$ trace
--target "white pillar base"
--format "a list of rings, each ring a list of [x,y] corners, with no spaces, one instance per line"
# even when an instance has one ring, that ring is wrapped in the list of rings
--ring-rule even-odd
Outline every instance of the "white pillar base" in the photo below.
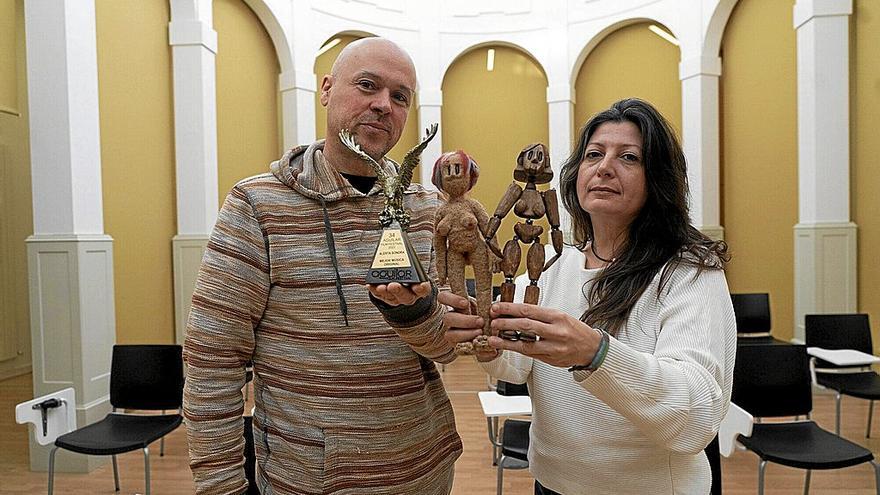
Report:
[[[27,239],[30,297],[34,395],[39,396],[72,386],[76,391],[77,426],[81,427],[103,418],[110,410],[109,385],[112,348],[116,340],[115,322],[112,238],[105,235],[34,235]],[[64,455],[57,458],[56,469],[61,472],[87,472],[105,463],[105,458],[80,455]],[[31,440],[30,458],[32,470],[47,470],[49,449],[40,447]]]
[[[794,227],[795,299],[795,320],[794,339],[804,341],[804,315],[822,313],[844,313],[857,311],[857,224],[850,222],[833,223],[799,224]]]
[[[186,332],[186,325],[190,309],[192,295],[194,291],[196,280],[203,256],[209,239],[209,235],[177,235],[172,239],[173,256],[174,291],[175,311],[175,341],[179,344],[183,344]]]

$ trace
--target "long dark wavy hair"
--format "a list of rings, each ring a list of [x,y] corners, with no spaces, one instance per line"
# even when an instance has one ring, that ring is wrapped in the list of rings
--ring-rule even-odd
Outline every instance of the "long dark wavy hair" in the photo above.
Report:
[[[582,251],[593,238],[594,233],[590,215],[580,207],[577,188],[577,178],[587,145],[594,132],[604,123],[632,122],[642,134],[642,164],[645,173],[647,194],[646,202],[628,229],[628,240],[621,254],[600,272],[586,296],[590,307],[580,319],[591,326],[600,326],[614,336],[623,327],[634,305],[651,283],[656,274],[662,269],[657,297],[676,267],[682,263],[697,266],[698,273],[708,269],[722,269],[729,260],[726,243],[709,238],[691,225],[688,204],[688,189],[685,156],[670,125],[652,105],[642,100],[633,98],[621,100],[591,118],[581,130],[577,146],[562,166],[560,184],[562,202],[572,218],[575,243]]]

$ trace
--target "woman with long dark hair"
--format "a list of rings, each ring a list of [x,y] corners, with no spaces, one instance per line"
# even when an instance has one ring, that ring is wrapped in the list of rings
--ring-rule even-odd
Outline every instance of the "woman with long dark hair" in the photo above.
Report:
[[[726,243],[708,238],[690,224],[686,167],[683,152],[669,124],[654,107],[642,100],[626,98],[593,117],[582,129],[576,148],[562,167],[559,185],[563,203],[571,216],[575,243],[540,277],[540,304],[494,303],[492,331],[514,330],[536,334],[536,341],[489,338],[493,349],[476,356],[489,375],[508,382],[529,384],[533,405],[529,461],[538,494],[655,493],[709,493],[711,472],[703,449],[712,440],[729,405],[736,344],[734,316],[723,269],[728,259]],[[444,318],[449,342],[469,341],[480,332],[481,318],[449,311]],[[466,309],[467,301],[444,292],[439,301],[457,309]],[[528,278],[517,279],[517,300],[521,300]]]

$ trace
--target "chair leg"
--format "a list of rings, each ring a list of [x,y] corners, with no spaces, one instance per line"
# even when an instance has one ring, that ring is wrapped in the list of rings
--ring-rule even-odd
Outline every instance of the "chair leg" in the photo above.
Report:
[[[759,464],[758,477],[758,495],[764,495],[764,479],[765,469],[768,462],[764,460],[760,460]]]
[[[144,447],[143,450],[144,455],[145,473],[145,495],[150,495],[151,491],[150,466],[149,452],[148,447]]]
[[[502,495],[504,462],[505,458],[503,456],[498,460],[497,467],[497,482],[496,495]]]
[[[114,479],[115,487],[115,491],[118,492],[120,491],[120,486],[119,481],[118,470],[117,459],[116,455],[112,455],[112,464]]]
[[[841,395],[838,391],[836,394],[836,427],[835,431],[838,436],[840,436],[840,431],[841,399]]]
[[[871,464],[874,469],[875,473],[875,488],[877,495],[880,495],[880,466],[875,460],[871,460]]]
[[[489,438],[492,445],[492,464],[493,466],[497,465],[499,454],[500,439],[498,433],[498,417],[487,417],[487,425]]]
[[[160,440],[160,457],[164,457],[164,435]],[[161,414],[164,415],[165,415],[165,410],[162,410]]]
[[[52,450],[50,451],[48,471],[48,495],[53,495],[54,477],[54,466],[55,456],[57,451],[59,447],[53,446]]]
[[[873,410],[873,400],[869,400],[869,405],[868,418],[867,425],[866,438],[870,438],[872,420]]]
[[[810,486],[811,476],[811,470],[807,468],[805,478],[804,492],[804,495],[808,495]]]

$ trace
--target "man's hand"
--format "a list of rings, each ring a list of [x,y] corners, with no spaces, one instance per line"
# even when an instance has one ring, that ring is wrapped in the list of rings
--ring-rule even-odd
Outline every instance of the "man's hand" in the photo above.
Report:
[[[438,296],[438,303],[446,305],[449,309],[443,317],[443,326],[446,331],[445,338],[453,346],[460,343],[473,341],[476,337],[482,335],[484,321],[482,317],[469,313],[476,313],[476,307],[474,301],[454,294],[448,291],[441,291]],[[477,361],[490,361],[498,356],[499,351],[495,349],[476,353]]]
[[[369,291],[375,298],[380,300],[391,306],[411,305],[420,299],[431,294],[432,288],[431,281],[415,284],[417,285],[405,286],[396,282],[392,282],[388,284],[370,284],[367,286]]]

